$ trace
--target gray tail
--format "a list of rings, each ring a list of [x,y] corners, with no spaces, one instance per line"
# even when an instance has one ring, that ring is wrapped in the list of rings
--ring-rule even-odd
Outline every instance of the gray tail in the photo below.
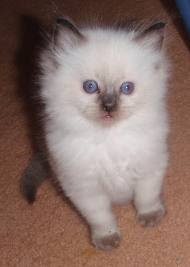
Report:
[[[30,161],[23,174],[20,181],[20,188],[21,192],[28,202],[30,204],[31,204],[35,201],[37,189],[48,176],[50,172],[50,167],[48,163],[43,157],[40,153],[36,153]]]

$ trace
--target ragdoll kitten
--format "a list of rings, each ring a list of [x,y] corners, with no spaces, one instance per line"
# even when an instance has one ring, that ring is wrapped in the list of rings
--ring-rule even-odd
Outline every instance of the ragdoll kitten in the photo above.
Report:
[[[48,48],[42,54],[40,65],[42,70],[40,81],[41,89],[41,98],[45,106],[45,135],[49,156],[49,162],[59,182],[65,193],[89,224],[93,243],[97,248],[108,250],[118,246],[120,241],[120,234],[115,217],[112,211],[112,204],[125,203],[133,201],[137,210],[138,219],[141,224],[153,226],[159,222],[164,215],[165,211],[161,198],[162,186],[168,159],[167,146],[166,142],[168,130],[167,115],[165,105],[166,86],[168,73],[166,60],[162,47],[165,23],[159,22],[147,27],[143,26],[130,29],[98,27],[90,28],[78,28],[68,20],[62,17],[57,20],[57,26]],[[31,173],[28,177],[28,193],[32,185],[35,189]]]

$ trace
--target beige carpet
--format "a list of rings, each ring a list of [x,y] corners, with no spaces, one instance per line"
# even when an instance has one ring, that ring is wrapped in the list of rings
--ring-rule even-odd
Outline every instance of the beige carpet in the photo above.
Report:
[[[190,267],[190,172],[189,168],[190,152],[190,54],[171,17],[176,17],[171,8],[167,9],[159,0],[104,0],[89,1],[59,0],[50,1],[24,0],[1,0],[0,5],[0,267],[7,267],[76,267],[84,266],[97,267],[109,266],[116,267],[152,267],[156,266],[165,267]],[[109,22],[115,17],[146,18],[160,18],[168,22],[165,44],[168,48],[168,52],[172,62],[172,77],[169,83],[169,95],[168,104],[170,112],[171,124],[170,145],[171,157],[167,175],[165,195],[168,213],[160,226],[152,229],[144,229],[136,222],[135,213],[131,206],[115,208],[123,238],[120,248],[110,253],[101,252],[94,249],[89,242],[89,234],[86,224],[70,206],[55,190],[49,182],[44,183],[38,193],[37,200],[33,206],[29,206],[19,193],[19,179],[32,153],[30,121],[29,123],[24,100],[27,95],[27,80],[30,75],[30,61],[32,54],[25,52],[33,45],[30,39],[30,30],[32,35],[32,28],[27,29],[20,16],[39,18],[46,25],[50,23],[54,16],[64,14],[71,16],[76,21],[84,21],[95,14],[102,16],[104,20]],[[20,57],[20,66],[18,63]]]

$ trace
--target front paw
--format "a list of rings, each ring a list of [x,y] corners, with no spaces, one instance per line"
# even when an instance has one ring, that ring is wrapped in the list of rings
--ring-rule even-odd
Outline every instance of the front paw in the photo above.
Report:
[[[151,227],[155,226],[160,223],[161,220],[165,214],[165,210],[163,209],[159,209],[159,210],[147,213],[141,214],[138,215],[138,220],[141,225],[147,227],[145,226],[149,226]]]
[[[118,247],[120,243],[121,238],[119,233],[116,232],[108,235],[107,235],[99,237],[94,236],[92,241],[96,248],[104,250],[109,251],[113,249]]]

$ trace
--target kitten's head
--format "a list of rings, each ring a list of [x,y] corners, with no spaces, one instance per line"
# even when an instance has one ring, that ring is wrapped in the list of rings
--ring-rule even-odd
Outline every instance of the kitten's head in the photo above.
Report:
[[[65,112],[71,116],[75,116],[79,115],[89,120],[104,124],[108,124],[125,119],[143,109],[150,110],[162,101],[162,99],[165,94],[165,84],[167,76],[167,66],[162,50],[162,46],[165,24],[161,22],[153,24],[148,27],[138,27],[131,30],[98,27],[94,28],[85,28],[79,29],[72,23],[68,20],[64,18],[59,18],[54,33],[54,39],[49,51],[43,54],[42,65],[44,72],[43,82],[45,81],[43,88],[42,94],[51,106],[52,111],[59,116]]]

